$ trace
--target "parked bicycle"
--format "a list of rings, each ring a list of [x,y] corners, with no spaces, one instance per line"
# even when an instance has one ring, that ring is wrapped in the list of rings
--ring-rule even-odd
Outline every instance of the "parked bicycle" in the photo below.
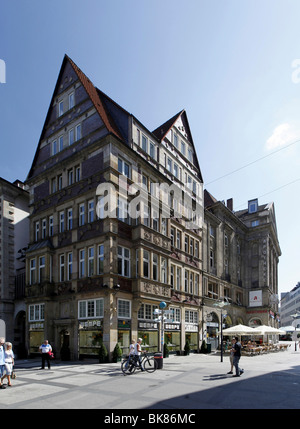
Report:
[[[154,357],[149,357],[146,352],[143,355],[141,362],[141,366],[140,367],[139,362],[136,356],[131,355],[123,361],[121,365],[121,369],[125,376],[126,375],[130,375],[132,374],[138,369],[142,370],[143,369],[147,372],[151,373],[155,371],[157,368],[157,363]]]

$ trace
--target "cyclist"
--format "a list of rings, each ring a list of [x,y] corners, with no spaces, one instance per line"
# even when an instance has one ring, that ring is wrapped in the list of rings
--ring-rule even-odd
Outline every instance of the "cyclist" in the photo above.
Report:
[[[143,367],[142,368],[141,355],[142,351],[141,346],[142,340],[140,337],[137,342],[134,346],[134,349],[135,361],[138,362],[140,367],[142,371],[145,371]]]

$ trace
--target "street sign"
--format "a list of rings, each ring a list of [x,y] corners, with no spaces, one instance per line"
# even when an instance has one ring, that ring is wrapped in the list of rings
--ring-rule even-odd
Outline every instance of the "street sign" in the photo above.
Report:
[[[157,309],[155,309],[153,313],[155,315],[160,314],[163,312],[161,310]]]
[[[172,323],[175,321],[172,319],[164,319],[164,323]]]

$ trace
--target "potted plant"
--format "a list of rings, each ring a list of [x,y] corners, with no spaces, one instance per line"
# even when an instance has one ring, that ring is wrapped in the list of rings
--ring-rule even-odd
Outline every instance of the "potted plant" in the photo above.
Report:
[[[122,357],[122,351],[118,343],[117,342],[113,351],[113,362],[116,362],[114,363],[121,361]]]
[[[207,353],[207,345],[205,340],[204,339],[201,345],[201,349],[200,352],[203,353]]]
[[[107,361],[108,353],[106,348],[102,341],[100,341],[99,356],[99,363],[106,363]]]
[[[165,358],[169,357],[169,349],[166,343],[164,343],[163,357]]]
[[[186,340],[186,343],[184,347],[184,353],[185,355],[189,355],[190,353],[190,345],[189,340]]]

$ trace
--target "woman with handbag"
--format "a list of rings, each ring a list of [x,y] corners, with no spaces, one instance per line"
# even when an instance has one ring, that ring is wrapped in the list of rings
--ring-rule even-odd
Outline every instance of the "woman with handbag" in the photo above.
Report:
[[[50,344],[49,345],[48,340],[45,340],[44,342],[39,348],[42,358],[42,368],[40,369],[44,369],[45,367],[45,361],[47,361],[48,368],[49,370],[51,366],[50,363],[51,356],[49,355],[52,354],[52,348]]]
[[[4,378],[6,377],[8,381],[8,385],[9,387],[12,386],[11,381],[11,376],[13,371],[14,359],[14,354],[12,350],[12,344],[9,342],[8,341],[5,345],[5,374],[1,379],[1,383],[2,383]]]

